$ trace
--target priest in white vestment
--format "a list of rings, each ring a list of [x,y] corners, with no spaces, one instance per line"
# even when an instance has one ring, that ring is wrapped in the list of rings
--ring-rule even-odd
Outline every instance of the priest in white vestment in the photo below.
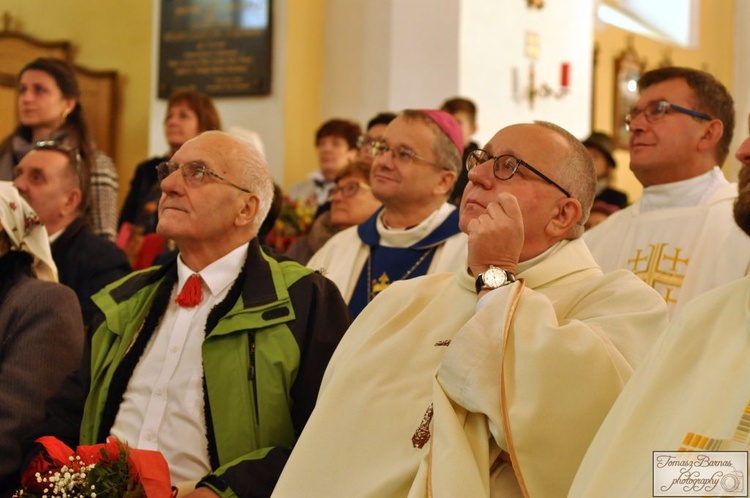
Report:
[[[651,496],[654,489],[652,451],[750,451],[750,290],[750,277],[746,277],[706,293],[695,300],[676,317],[630,382],[606,419],[585,457],[570,493],[570,498]],[[743,142],[736,156],[743,164],[740,174],[739,197],[734,209],[734,219],[744,232],[750,236],[750,137]],[[736,469],[747,477],[748,468]]]
[[[580,461],[598,427],[630,375],[666,325],[667,309],[660,295],[626,270],[603,275],[580,236],[594,198],[595,174],[589,154],[576,138],[555,125],[540,122],[510,126],[497,133],[484,149],[473,151],[467,162],[470,177],[461,204],[460,228],[468,235],[467,259],[460,270],[394,283],[371,303],[348,330],[328,366],[316,407],[283,472],[273,497],[398,497],[565,496]]]
[[[733,99],[724,86],[710,74],[695,69],[668,67],[646,72],[639,81],[640,97],[629,116],[631,169],[644,187],[643,196],[635,204],[614,214],[583,236],[594,257],[605,272],[623,268],[632,271],[661,294],[667,303],[672,316],[689,301],[701,293],[750,274],[750,241],[732,221],[732,208],[738,187],[725,179],[719,167],[727,157],[734,127]]]

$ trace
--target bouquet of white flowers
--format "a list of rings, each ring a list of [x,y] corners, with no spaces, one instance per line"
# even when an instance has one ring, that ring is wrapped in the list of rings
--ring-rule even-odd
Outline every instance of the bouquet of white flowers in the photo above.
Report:
[[[42,437],[36,441],[43,446],[43,451],[34,457],[22,475],[22,488],[13,495],[14,498],[170,498],[175,495],[170,482],[167,464],[160,452],[134,449],[114,438],[109,438],[105,444],[78,447],[75,452],[66,445],[54,437]]]

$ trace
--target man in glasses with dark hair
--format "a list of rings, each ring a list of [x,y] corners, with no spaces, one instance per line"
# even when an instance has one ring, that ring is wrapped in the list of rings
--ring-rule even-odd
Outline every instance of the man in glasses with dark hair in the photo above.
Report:
[[[369,305],[347,331],[327,369],[315,410],[281,475],[274,497],[384,496],[397,497],[564,496],[587,447],[628,378],[667,324],[666,307],[659,294],[626,270],[603,275],[580,236],[595,195],[595,174],[591,156],[574,136],[552,123],[512,125],[499,131],[484,148],[473,151],[467,161],[468,183],[461,202],[459,226],[466,235],[467,255],[455,272],[434,274],[392,284]]]
[[[99,308],[85,360],[77,377],[69,379],[50,407],[46,429],[70,445],[101,443],[111,434],[137,448],[161,451],[168,462],[173,483],[200,481],[189,497],[251,497],[268,496],[313,407],[327,361],[350,322],[346,306],[333,283],[297,263],[264,253],[256,236],[273,200],[273,182],[263,156],[251,145],[220,131],[208,131],[184,143],[171,159],[157,166],[162,192],[157,233],[178,243],[179,256],[160,266],[140,271],[105,288],[93,298]]]
[[[374,158],[370,175],[371,192],[384,206],[362,224],[345,230],[331,238],[308,262],[309,267],[320,270],[338,285],[354,318],[384,289],[393,282],[431,273],[454,270],[465,261],[465,237],[458,228],[458,209],[447,201],[460,170],[463,141],[459,123],[446,112],[433,110],[406,110],[389,123],[382,140],[371,142],[371,151]]]
[[[638,83],[640,98],[626,119],[630,132],[630,168],[644,188],[642,198],[629,207],[612,215],[583,236],[604,272],[622,268],[632,271],[659,292],[667,303],[672,316],[689,301],[701,293],[750,273],[750,241],[732,221],[732,207],[738,188],[725,179],[720,168],[727,157],[735,123],[733,100],[724,85],[708,73],[691,68],[666,67],[644,73]]]
[[[75,291],[81,306],[84,324],[87,328],[97,309],[90,297],[107,285],[130,273],[131,269],[125,253],[112,242],[93,233],[85,220],[90,198],[90,182],[81,176],[81,156],[77,150],[62,142],[52,141],[41,141],[19,162],[14,171],[14,185],[38,214],[50,237],[52,255],[58,270],[59,281]]]

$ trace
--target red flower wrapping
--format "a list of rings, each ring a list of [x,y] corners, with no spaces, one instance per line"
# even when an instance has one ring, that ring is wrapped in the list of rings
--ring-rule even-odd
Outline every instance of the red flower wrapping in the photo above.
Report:
[[[35,441],[43,445],[44,451],[38,453],[31,461],[21,476],[21,482],[23,487],[36,494],[41,494],[46,486],[42,483],[38,483],[35,477],[37,473],[43,475],[57,471],[63,466],[70,463],[69,458],[73,453],[73,450],[56,438],[49,436],[44,436]]]
[[[30,492],[41,495],[46,484],[37,482],[36,474],[50,474],[60,470],[65,465],[72,466],[77,469],[81,464],[87,465],[98,464],[104,460],[113,461],[120,453],[121,445],[116,438],[110,437],[105,444],[78,446],[75,452],[55,437],[45,436],[36,440],[45,449],[34,457],[22,475],[21,481],[23,486]],[[169,498],[173,496],[168,466],[161,452],[128,448],[128,462],[133,479],[140,481],[148,498]],[[81,460],[79,465],[73,465],[69,457],[78,455]]]

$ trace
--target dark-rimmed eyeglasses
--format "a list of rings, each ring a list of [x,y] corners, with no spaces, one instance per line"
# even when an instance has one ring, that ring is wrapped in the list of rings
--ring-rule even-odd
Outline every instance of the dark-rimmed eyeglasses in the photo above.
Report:
[[[390,151],[392,154],[395,162],[401,164],[410,164],[414,162],[420,162],[440,168],[444,168],[440,165],[427,159],[408,148],[403,146],[393,147],[388,146],[384,141],[373,141],[371,145],[370,154],[375,158],[383,156]]]
[[[498,156],[492,156],[487,151],[480,149],[476,149],[468,155],[466,162],[466,170],[470,171],[477,166],[489,161],[493,161],[493,173],[496,178],[502,181],[506,181],[513,177],[521,165],[535,174],[543,180],[556,188],[566,195],[569,198],[573,197],[570,193],[554,181],[526,162],[509,154],[505,154]]]
[[[63,153],[69,157],[70,161],[75,163],[76,172],[80,175],[80,169],[82,160],[79,149],[61,141],[51,140],[43,140],[35,143],[34,148],[36,150],[51,150]]]
[[[251,193],[251,190],[239,185],[211,170],[199,161],[192,161],[181,164],[171,161],[165,161],[156,166],[157,176],[160,183],[167,177],[179,169],[187,185],[195,187],[201,185],[207,176],[211,176],[228,184],[246,193]]]
[[[349,198],[354,196],[358,193],[360,189],[364,189],[370,192],[371,187],[365,183],[359,182],[350,182],[340,186],[336,186],[331,189],[328,195],[328,199],[331,199],[336,193],[340,193],[345,198]]]
[[[648,103],[642,110],[636,107],[632,108],[625,118],[626,129],[630,130],[631,123],[638,115],[642,113],[647,121],[651,123],[661,119],[672,110],[700,119],[710,121],[712,118],[707,114],[673,104],[664,100],[661,100]]]

